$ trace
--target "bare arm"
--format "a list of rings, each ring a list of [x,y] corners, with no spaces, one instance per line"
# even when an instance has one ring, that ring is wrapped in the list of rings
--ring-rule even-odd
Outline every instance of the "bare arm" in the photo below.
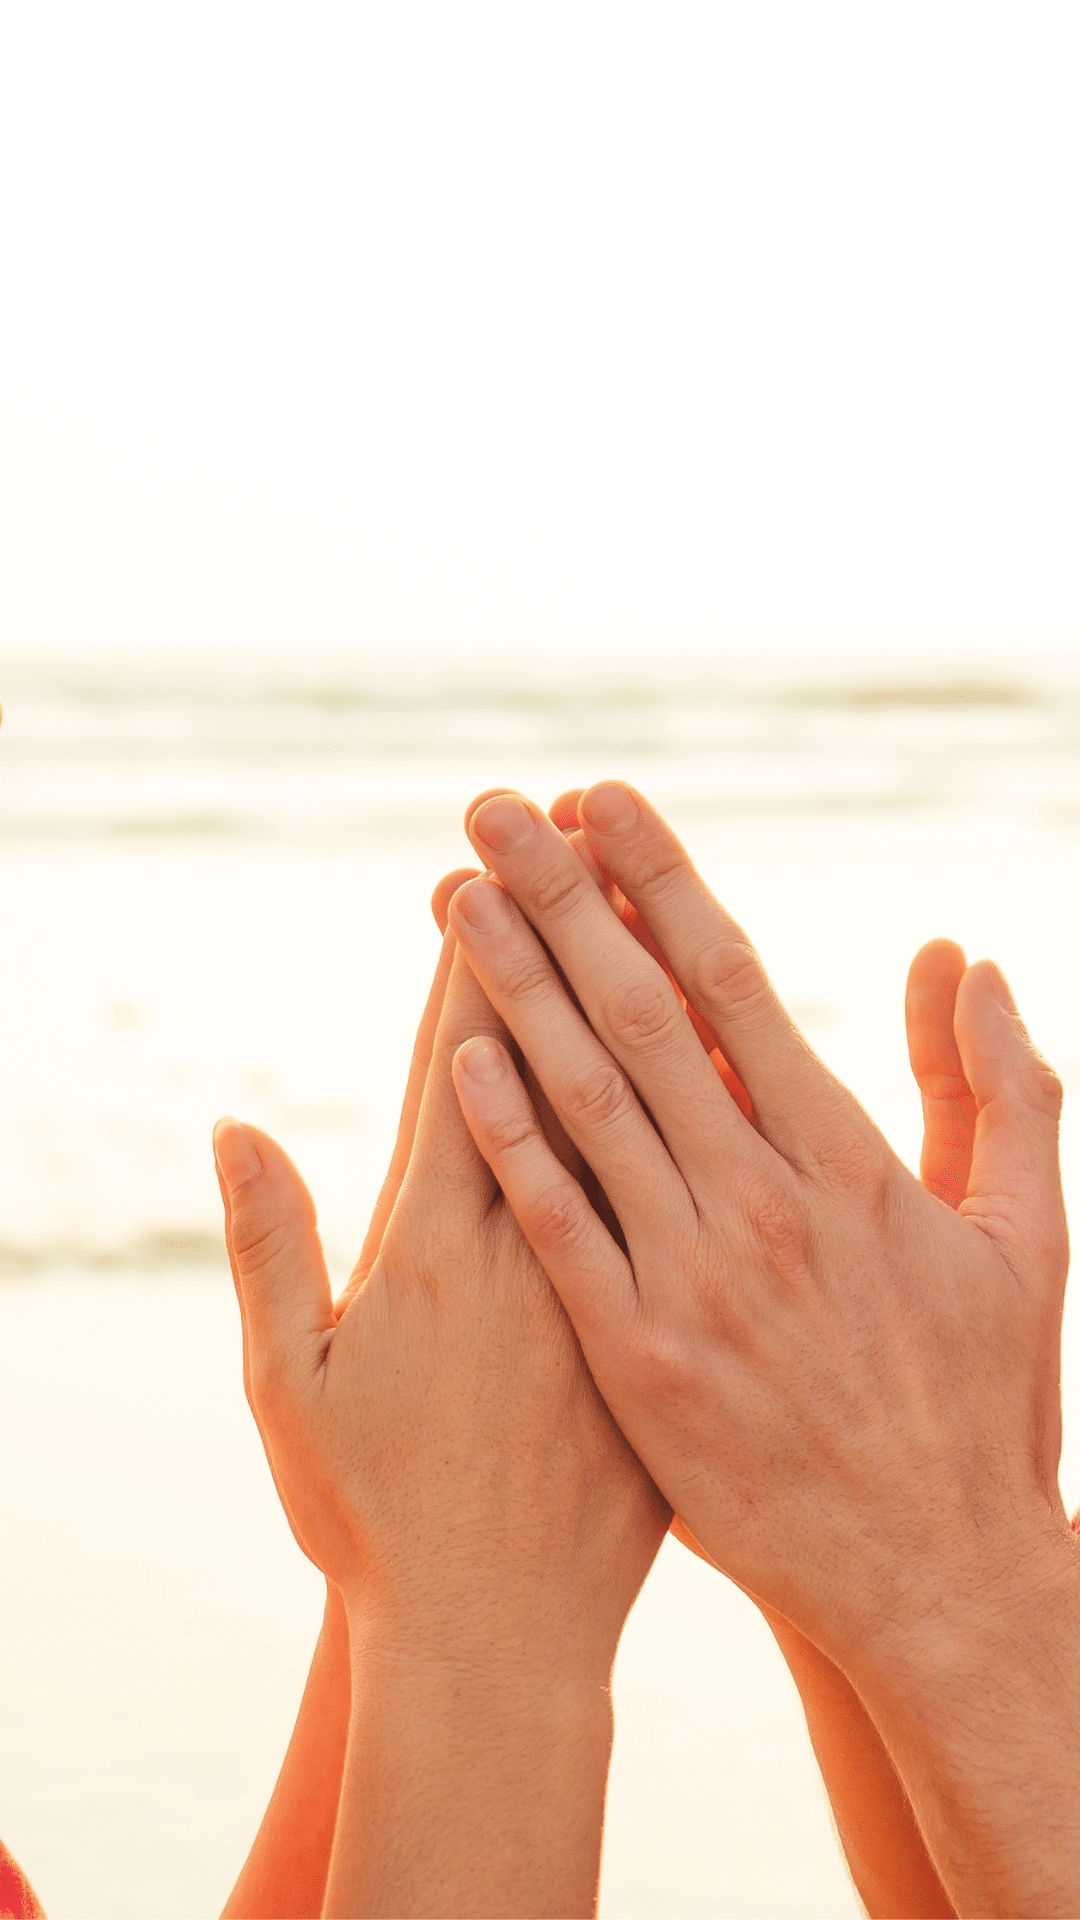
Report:
[[[811,1740],[829,1797],[838,1834],[854,1884],[869,1915],[876,1920],[951,1920],[956,1913],[929,1855],[907,1795],[878,1732],[854,1688],[832,1661],[771,1608],[762,1607],[798,1688]]]
[[[955,1909],[932,1862],[903,1785],[881,1737],[857,1692],[839,1668],[776,1610],[759,1603],[795,1681],[848,1868],[860,1898],[872,1920],[953,1920]],[[956,1208],[968,1189],[976,1106],[964,1076],[953,1029],[956,993],[967,964],[960,947],[940,939],[923,948],[912,963],[904,1006],[911,1066],[924,1101],[923,1184]],[[574,833],[578,792],[557,802],[550,815],[582,854],[582,835]],[[637,913],[616,896],[621,919],[664,965],[666,960]],[[714,1064],[720,1059],[715,1035],[698,1019],[694,1025]],[[710,1559],[678,1518],[671,1531],[700,1558]]]
[[[326,1915],[591,1915],[595,1910],[610,1731],[609,1677],[621,1626],[671,1517],[669,1510],[603,1407],[564,1314],[468,1135],[449,1073],[460,1039],[500,1027],[460,956],[451,974],[409,1167],[375,1263],[340,1314],[333,1308],[310,1200],[294,1168],[266,1136],[226,1123],[215,1135],[249,1366],[249,1394],[298,1540],[346,1598],[352,1663],[351,1724],[324,1908]]]
[[[341,1789],[351,1697],[347,1617],[340,1596],[328,1586],[325,1616],[293,1733],[274,1791],[249,1855],[223,1911],[223,1920],[318,1920],[322,1913]]]
[[[594,856],[642,913],[754,1102],[755,1127],[709,1081],[670,983],[620,926],[565,843],[528,805],[492,800],[469,816],[469,834],[516,904],[485,880],[456,895],[450,918],[474,968],[614,1207],[623,1236],[605,1240],[580,1188],[553,1165],[508,1052],[486,1088],[458,1085],[470,1126],[573,1319],[594,1376],[640,1457],[713,1559],[826,1652],[851,1681],[885,1740],[943,1883],[959,1912],[1075,1915],[1080,1899],[1080,1843],[1073,1808],[1080,1750],[1080,1568],[1057,1491],[1060,1420],[1058,1357],[1067,1247],[1056,1154],[1059,1087],[1027,1038],[1000,973],[986,962],[966,970],[956,1001],[955,1033],[977,1113],[970,1182],[957,1212],[915,1181],[788,1021],[745,934],[706,891],[674,837],[641,797],[611,785],[588,794],[580,809]],[[586,1018],[567,996],[555,967],[568,979]]]
[[[348,1622],[344,1603],[336,1588],[328,1583],[324,1618],[292,1737],[273,1793],[249,1855],[223,1911],[222,1920],[317,1920],[322,1914],[338,1812],[350,1716],[351,1682]],[[371,1221],[351,1289],[366,1275],[376,1258],[407,1167],[452,956],[451,944],[445,944],[418,1031],[393,1156]],[[288,1511],[270,1444],[267,1457]],[[245,1386],[250,1394],[250,1377],[245,1355]],[[445,911],[436,914],[445,933]]]
[[[404,1621],[371,1614],[361,1605],[352,1615],[356,1704],[342,1793],[342,1814],[325,1909],[327,1915],[588,1916],[595,1913],[606,1785],[612,1737],[609,1661],[571,1671],[553,1643],[507,1652],[491,1641],[468,1654],[458,1645],[427,1658],[404,1640]]]
[[[840,1839],[855,1886],[872,1920],[903,1920],[904,1916],[947,1920],[956,1913],[930,1857],[907,1794],[879,1732],[850,1681],[819,1649],[771,1607],[761,1606],[797,1685]],[[909,1055],[924,1107],[924,1138],[921,1162],[923,1184],[951,1207],[958,1207],[968,1190],[977,1109],[964,1073],[954,1031],[956,996],[967,963],[961,949],[949,941],[937,940],[920,950],[910,969],[905,1008]]]

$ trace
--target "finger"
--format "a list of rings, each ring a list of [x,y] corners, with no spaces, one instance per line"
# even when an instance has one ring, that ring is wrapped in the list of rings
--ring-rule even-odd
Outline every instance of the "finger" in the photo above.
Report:
[[[431,898],[431,908],[441,934],[445,935],[447,928],[447,911],[449,902],[457,888],[470,878],[476,877],[478,870],[474,867],[466,867],[454,870],[442,877],[436,885]]]
[[[291,1383],[301,1393],[313,1383],[336,1324],[327,1272],[311,1197],[297,1170],[279,1145],[259,1130],[226,1117],[214,1129],[215,1160],[226,1212],[226,1240],[243,1322],[246,1376],[254,1405]]]
[[[750,1098],[766,1138],[795,1163],[827,1159],[854,1124],[862,1130],[868,1125],[860,1110],[813,1053],[780,1002],[748,937],[703,883],[674,833],[640,793],[620,783],[605,783],[588,790],[580,804],[582,822],[593,851],[649,925],[688,1000],[705,1020]]]
[[[638,1102],[628,1079],[573,1003],[533,929],[498,882],[483,877],[461,888],[450,905],[451,924],[471,967],[516,1040],[564,1128],[600,1180],[624,1229],[652,1240],[662,1210],[693,1210],[688,1193],[663,1143]],[[633,941],[604,907],[613,927],[637,954]],[[694,1042],[696,1059],[716,1086]]]
[[[956,996],[955,1031],[963,1069],[978,1108],[968,1192],[959,1210],[1013,1250],[1026,1262],[1045,1262],[1063,1278],[1068,1249],[1058,1161],[1058,1132],[1062,1093],[1060,1080],[1032,1044],[1003,975],[993,962],[982,960],[966,970]]]
[[[578,812],[578,803],[585,789],[573,788],[559,795],[549,809],[549,816],[553,823],[564,833],[571,833],[579,827]]]
[[[359,1260],[336,1310],[339,1317],[375,1262],[411,1156],[419,1112],[456,946],[453,936],[447,936],[444,928],[444,938],[436,971],[415,1041],[396,1140],[388,1171],[376,1202]]]
[[[711,1068],[670,979],[610,909],[566,841],[539,812],[519,796],[503,795],[487,802],[473,814],[470,829],[473,841],[548,946],[577,996],[597,1037],[626,1071],[650,1111],[680,1169],[691,1183],[713,1172],[718,1151],[728,1158],[740,1149],[742,1134],[753,1137]]]
[[[600,888],[609,904],[638,942],[663,968],[671,982],[704,1050],[727,1090],[745,1117],[752,1119],[752,1104],[746,1090],[723,1055],[716,1036],[694,1007],[689,1005],[661,947],[637,909],[627,900],[610,875],[597,861],[581,828],[564,835]]]
[[[953,1209],[959,1206],[967,1191],[976,1120],[976,1105],[964,1072],[954,1032],[954,1016],[957,991],[967,965],[963,950],[952,941],[937,938],[920,949],[910,966],[905,997],[905,1013],[909,1058],[922,1097],[924,1132],[920,1169],[923,1184]]]
[[[561,1161],[576,1178],[588,1181],[590,1177],[580,1155],[566,1134],[539,1085],[527,1070],[527,1081],[530,1096],[537,1110],[545,1134]],[[469,879],[478,877],[478,870],[474,868],[461,868],[447,875],[437,884],[432,897],[432,908],[442,933],[446,932],[449,903],[457,889]],[[582,839],[579,829],[576,838]],[[597,873],[596,862],[591,862]]]
[[[414,1145],[403,1185],[422,1215],[451,1213],[455,1207],[474,1219],[483,1216],[496,1195],[490,1172],[465,1125],[453,1084],[452,1057],[465,1039],[478,1035],[506,1040],[507,1032],[460,949],[453,956],[445,997],[435,1033],[430,1065],[418,1115]],[[454,941],[454,931],[448,931],[447,942]]]
[[[554,1153],[504,1046],[479,1036],[466,1042],[454,1057],[454,1081],[464,1120],[514,1216],[564,1304],[587,1352],[617,1336],[619,1322],[634,1318],[638,1304],[631,1266],[592,1208],[582,1190]]]
[[[468,831],[472,815],[481,806],[491,799],[514,790],[506,787],[498,787],[485,790],[473,798],[466,809],[465,820],[466,833]]]

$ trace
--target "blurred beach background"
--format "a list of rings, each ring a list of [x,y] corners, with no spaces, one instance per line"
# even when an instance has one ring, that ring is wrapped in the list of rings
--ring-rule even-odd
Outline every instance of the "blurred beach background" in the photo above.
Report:
[[[795,1018],[913,1166],[921,1131],[901,1019],[906,966],[922,941],[942,932],[1003,963],[1038,1042],[1066,1079],[1066,1193],[1080,1203],[1080,928],[1080,271],[1080,24],[1068,5],[856,4],[297,4],[45,0],[0,11],[0,1002],[0,1828],[57,1920],[171,1920],[219,1912],[267,1803],[321,1617],[320,1581],[291,1541],[247,1410],[209,1139],[214,1118],[232,1111],[275,1132],[311,1183],[336,1281],[352,1267],[391,1146],[412,1038],[439,944],[427,903],[438,876],[469,858],[460,818],[476,790],[506,782],[541,800],[608,774],[636,782],[669,814],[711,884],[750,930]],[[793,1689],[767,1630],[745,1598],[669,1541],[628,1624],[616,1674],[616,1734],[601,1903],[604,1920],[856,1913]],[[1064,1490],[1080,1504],[1080,1317],[1068,1309]]]

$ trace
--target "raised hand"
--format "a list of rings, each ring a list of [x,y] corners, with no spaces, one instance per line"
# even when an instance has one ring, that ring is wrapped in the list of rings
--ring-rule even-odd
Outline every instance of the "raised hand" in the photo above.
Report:
[[[622,1623],[661,1540],[670,1512],[602,1405],[560,1304],[463,1126],[449,1065],[464,1036],[505,1034],[461,960],[452,963],[407,1170],[374,1259],[335,1311],[308,1194],[284,1154],[264,1135],[229,1124],[218,1130],[217,1151],[227,1197],[229,1241],[244,1323],[249,1395],[298,1539],[346,1598],[352,1653],[352,1725],[326,1910],[332,1913],[589,1913],[595,1901],[604,1784],[610,1739],[609,1673]]]
[[[1047,1677],[1077,1625],[1075,1555],[1055,1485],[1060,1426],[1055,1370],[1067,1250],[1055,1152],[1059,1088],[1028,1042],[1000,975],[986,964],[966,970],[956,998],[955,1038],[976,1109],[970,1177],[958,1213],[921,1188],[801,1039],[780,1006],[747,939],[700,884],[679,844],[640,796],[610,785],[585,796],[580,815],[592,855],[639,911],[754,1102],[752,1127],[718,1085],[668,979],[621,925],[566,841],[534,808],[508,797],[485,802],[468,822],[474,846],[503,884],[474,880],[456,894],[450,916],[471,964],[613,1204],[627,1249],[610,1235],[542,1140],[505,1047],[481,1038],[462,1049],[456,1083],[471,1128],[570,1312],[595,1377],[628,1437],[710,1556],[799,1627],[851,1677],[887,1737],[952,1898],[985,1911],[1073,1912],[1080,1876],[1062,1789],[1078,1757],[1067,1697]],[[1026,1688],[1024,1711],[1008,1713],[1009,1684]],[[1024,1619],[1024,1674],[1016,1667],[1015,1622]],[[544,946],[570,983],[587,1018],[571,1002]],[[1031,1843],[1031,1782],[1042,1846]],[[1011,1684],[1000,1663],[1011,1647]]]

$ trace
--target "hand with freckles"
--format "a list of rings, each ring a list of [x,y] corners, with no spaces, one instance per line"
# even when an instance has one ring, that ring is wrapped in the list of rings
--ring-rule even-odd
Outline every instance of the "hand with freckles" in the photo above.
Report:
[[[546,1143],[505,1048],[480,1039],[461,1048],[454,1075],[471,1131],[571,1315],[594,1376],[628,1438],[707,1555],[804,1636],[854,1687],[896,1762],[939,1876],[958,1912],[1073,1913],[1080,1901],[1080,1859],[1068,1811],[1080,1744],[1078,1563],[1055,1483],[1060,1426],[1056,1367],[1067,1248],[1056,1161],[1057,1084],[1028,1041],[1000,975],[985,962],[960,974],[949,1044],[920,1063],[931,1128],[921,1187],[807,1047],[776,999],[748,939],[700,883],[676,839],[640,796],[611,783],[584,796],[579,819],[593,858],[636,909],[754,1104],[752,1123],[720,1084],[670,978],[620,922],[571,846],[536,809],[510,796],[485,801],[469,817],[472,842],[501,884],[472,880],[454,895],[450,919],[470,963],[616,1213],[614,1237]],[[927,971],[958,962],[938,948],[913,979],[914,1029]]]

